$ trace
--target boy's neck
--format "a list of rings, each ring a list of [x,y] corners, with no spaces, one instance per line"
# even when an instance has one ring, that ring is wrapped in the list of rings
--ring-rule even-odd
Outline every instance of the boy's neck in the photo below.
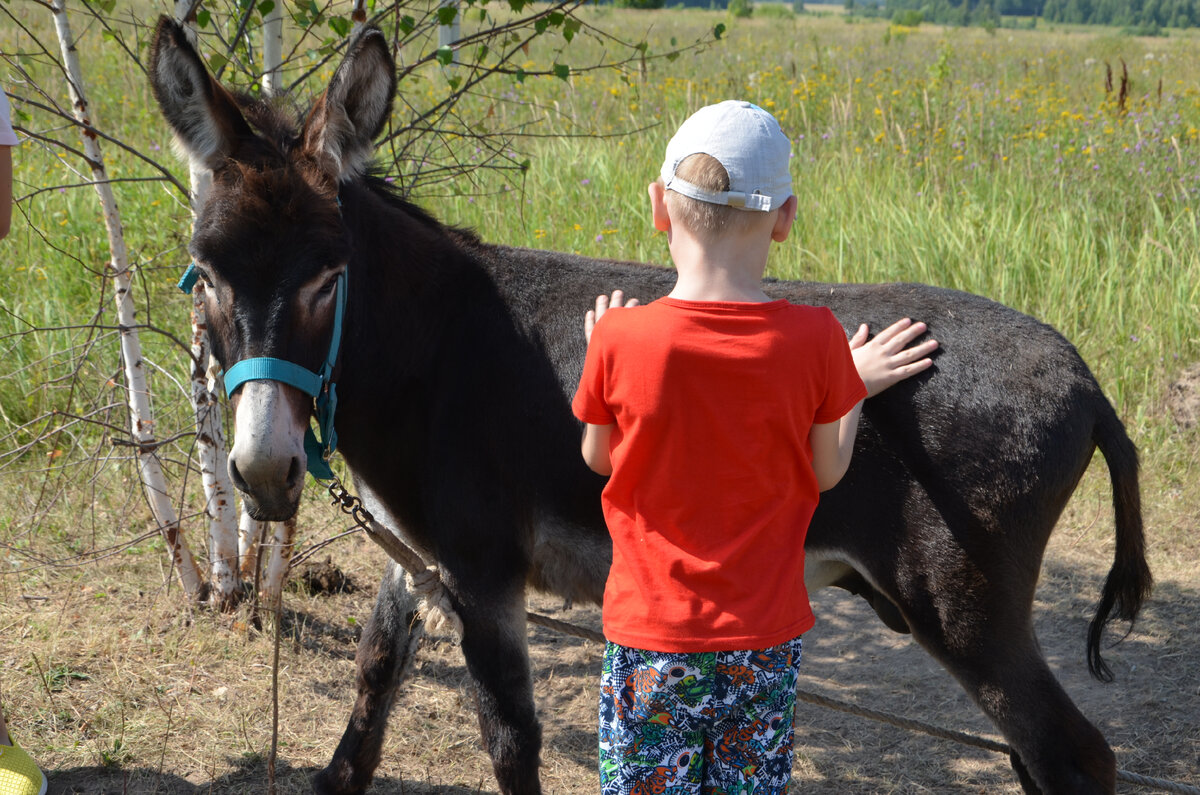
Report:
[[[766,302],[772,300],[761,289],[771,239],[762,235],[738,235],[722,237],[715,241],[701,242],[677,226],[670,231],[669,240],[671,255],[678,274],[677,282],[669,297],[682,300],[716,302]]]

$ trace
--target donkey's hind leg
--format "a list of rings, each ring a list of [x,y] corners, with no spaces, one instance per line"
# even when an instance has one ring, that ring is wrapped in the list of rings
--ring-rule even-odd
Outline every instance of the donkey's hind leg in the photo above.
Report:
[[[1003,734],[1013,751],[1010,759],[1025,792],[1040,795],[1108,795],[1115,792],[1115,756],[1100,731],[1086,719],[1070,699],[1045,662],[1030,627],[1005,632],[1002,640],[993,634],[971,648],[970,653],[957,653],[914,627],[914,636],[946,667]],[[992,615],[988,623],[1002,620],[1000,616]]]
[[[320,795],[346,795],[363,792],[369,784],[379,763],[387,720],[398,685],[411,666],[424,630],[424,625],[417,612],[417,600],[406,587],[403,572],[395,563],[388,563],[373,612],[363,631],[357,650],[357,697],[346,729],[329,765],[313,777],[314,791]]]

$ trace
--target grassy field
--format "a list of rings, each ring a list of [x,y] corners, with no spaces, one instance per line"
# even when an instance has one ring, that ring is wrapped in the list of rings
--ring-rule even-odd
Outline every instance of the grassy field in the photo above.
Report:
[[[774,111],[793,140],[800,216],[791,240],[773,252],[771,275],[823,281],[921,281],[983,294],[1053,324],[1080,348],[1143,452],[1147,525],[1157,579],[1196,602],[1196,519],[1200,514],[1200,431],[1177,420],[1171,401],[1196,394],[1200,341],[1200,51],[1194,33],[1144,40],[1097,30],[902,29],[878,22],[777,13],[736,21],[705,10],[637,13],[590,6],[580,13],[588,24],[647,41],[650,55],[705,38],[711,45],[671,60],[650,58],[618,70],[587,71],[611,46],[585,30],[566,48],[560,36],[529,47],[523,67],[531,73],[561,61],[576,70],[570,77],[498,78],[460,107],[471,131],[506,137],[498,153],[450,131],[386,165],[422,205],[448,223],[475,228],[489,241],[667,264],[666,240],[652,229],[645,194],[674,126],[701,104],[741,96]],[[264,732],[269,644],[245,626],[245,617],[194,616],[185,611],[142,498],[121,430],[127,424],[100,212],[82,159],[37,137],[58,138],[79,149],[77,134],[37,106],[67,104],[65,88],[35,40],[55,49],[48,11],[17,0],[0,26],[0,83],[16,98],[17,124],[37,134],[16,150],[14,231],[0,246],[0,472],[7,496],[0,508],[0,656],[6,664],[0,692],[35,751],[57,769],[189,771],[180,787],[235,779],[239,765],[259,765],[269,735]],[[140,69],[121,57],[96,25],[79,23],[94,124],[133,152],[105,143],[129,240],[154,394],[160,438],[180,437],[163,454],[195,550],[203,555],[181,339],[187,339],[187,302],[172,286],[186,260],[187,202],[136,152],[167,167],[186,182]],[[347,656],[368,601],[317,610],[311,598],[293,594],[287,665],[312,670],[314,650],[335,661],[309,683],[317,694],[348,685]],[[1103,562],[1112,538],[1103,478],[1093,471],[1064,522],[1066,536]],[[288,724],[285,753],[298,767],[319,759],[343,712],[317,717],[311,703]],[[446,96],[456,72],[432,66],[402,80],[398,125]],[[340,526],[313,489],[305,509],[305,542],[331,535]],[[380,559],[348,541],[330,551],[366,585]],[[434,180],[414,178],[452,160],[466,166],[457,177]],[[476,166],[527,161],[528,168],[502,171]],[[158,11],[135,3],[138,20]],[[312,87],[329,75],[318,67]]]

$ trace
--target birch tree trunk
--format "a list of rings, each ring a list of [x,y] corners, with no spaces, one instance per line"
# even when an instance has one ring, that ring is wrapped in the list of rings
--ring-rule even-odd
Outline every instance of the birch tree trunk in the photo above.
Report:
[[[439,47],[450,47],[461,38],[461,8],[459,8],[459,0],[440,0],[439,7],[444,8],[454,8],[457,12],[449,25],[438,25],[438,39]],[[457,65],[460,60],[456,49],[453,55],[452,65]]]
[[[295,516],[281,523],[274,523],[274,531],[270,548],[270,557],[263,577],[262,598],[269,608],[276,611],[276,620],[278,620],[278,611],[281,604],[282,587],[289,569],[294,551],[294,543],[297,521]]]
[[[282,2],[275,2],[271,9],[264,18],[263,27],[263,47],[264,69],[262,80],[262,87],[267,96],[277,96],[282,88],[281,68],[282,64],[283,29]]]
[[[110,269],[115,288],[115,299],[131,421],[131,434],[137,446],[140,472],[145,494],[155,520],[172,556],[172,562],[187,595],[193,603],[203,598],[203,582],[200,572],[188,547],[174,507],[170,500],[165,479],[157,453],[158,446],[131,290],[130,270],[121,219],[104,163],[97,136],[92,129],[81,70],[66,10],[66,0],[51,0],[50,7],[53,12],[76,119],[83,127],[83,144],[103,211],[111,254]]]
[[[211,601],[222,611],[231,610],[238,600],[239,550],[235,492],[228,474],[227,457],[217,385],[210,376],[210,348],[207,333],[204,284],[198,281],[192,292],[192,337],[191,350],[194,362],[191,377],[191,392],[197,435],[197,451],[205,496],[205,514],[207,518],[211,592]],[[193,215],[204,201],[211,181],[211,173],[192,164],[190,171]],[[180,0],[175,7],[176,17],[195,44],[193,23],[196,0]]]
[[[353,25],[352,31],[352,35],[358,31],[366,21],[367,17],[365,7],[365,0],[354,0],[351,17]]]

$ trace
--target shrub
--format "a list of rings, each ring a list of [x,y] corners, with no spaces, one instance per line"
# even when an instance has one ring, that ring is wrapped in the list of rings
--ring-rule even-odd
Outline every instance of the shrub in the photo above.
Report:
[[[730,0],[727,8],[729,15],[738,18],[748,18],[753,14],[754,8],[753,3],[749,0]]]

